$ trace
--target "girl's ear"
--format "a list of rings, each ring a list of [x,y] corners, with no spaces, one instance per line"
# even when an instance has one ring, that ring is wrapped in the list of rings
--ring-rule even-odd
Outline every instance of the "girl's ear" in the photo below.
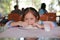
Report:
[[[39,20],[39,17],[37,15],[37,20]]]
[[[36,20],[37,23],[38,20],[38,15],[35,20]]]
[[[38,22],[39,21],[36,17],[36,22]]]

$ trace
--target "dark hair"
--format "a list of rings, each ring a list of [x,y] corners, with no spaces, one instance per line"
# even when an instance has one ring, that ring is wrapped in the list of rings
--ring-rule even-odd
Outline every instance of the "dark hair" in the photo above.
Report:
[[[45,11],[46,5],[45,3],[44,3],[41,4],[41,9],[44,9]]]
[[[30,12],[35,16],[38,21],[40,17],[39,14],[36,9],[32,8],[33,7],[29,7],[24,10],[24,14],[22,16],[22,21],[24,21],[24,18],[27,13]]]
[[[14,9],[18,8],[18,5],[16,5],[15,4]]]

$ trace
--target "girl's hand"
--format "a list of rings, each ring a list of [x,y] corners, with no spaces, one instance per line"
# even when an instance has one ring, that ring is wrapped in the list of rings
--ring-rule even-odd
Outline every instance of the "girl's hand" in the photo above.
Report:
[[[28,25],[28,23],[24,22],[22,24],[23,27],[27,27]]]
[[[19,21],[19,26],[22,26],[25,27],[29,25],[25,22],[23,22]]]
[[[40,28],[44,28],[44,26],[36,23],[34,23],[33,26],[34,27]]]

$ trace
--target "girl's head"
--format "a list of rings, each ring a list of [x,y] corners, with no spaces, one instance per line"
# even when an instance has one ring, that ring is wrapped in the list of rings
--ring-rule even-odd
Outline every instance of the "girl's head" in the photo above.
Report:
[[[30,25],[31,25],[37,21],[38,21],[40,17],[39,18],[39,14],[34,8],[30,7],[28,9],[27,7],[24,11],[24,14],[22,16],[22,21],[26,22]]]
[[[46,8],[46,4],[44,3],[41,4],[41,9],[45,9]]]

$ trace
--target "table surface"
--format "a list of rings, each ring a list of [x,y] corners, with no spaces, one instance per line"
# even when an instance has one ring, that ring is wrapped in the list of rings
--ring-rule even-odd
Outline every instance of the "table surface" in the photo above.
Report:
[[[0,38],[5,38],[3,37],[7,38],[5,37],[10,38],[14,38],[27,37],[38,37],[36,38],[41,37],[45,37],[56,38],[60,38],[60,27],[58,27],[54,28],[54,29],[50,31],[46,31],[41,29],[26,29],[14,28],[10,28],[6,30],[5,31],[0,33]]]

